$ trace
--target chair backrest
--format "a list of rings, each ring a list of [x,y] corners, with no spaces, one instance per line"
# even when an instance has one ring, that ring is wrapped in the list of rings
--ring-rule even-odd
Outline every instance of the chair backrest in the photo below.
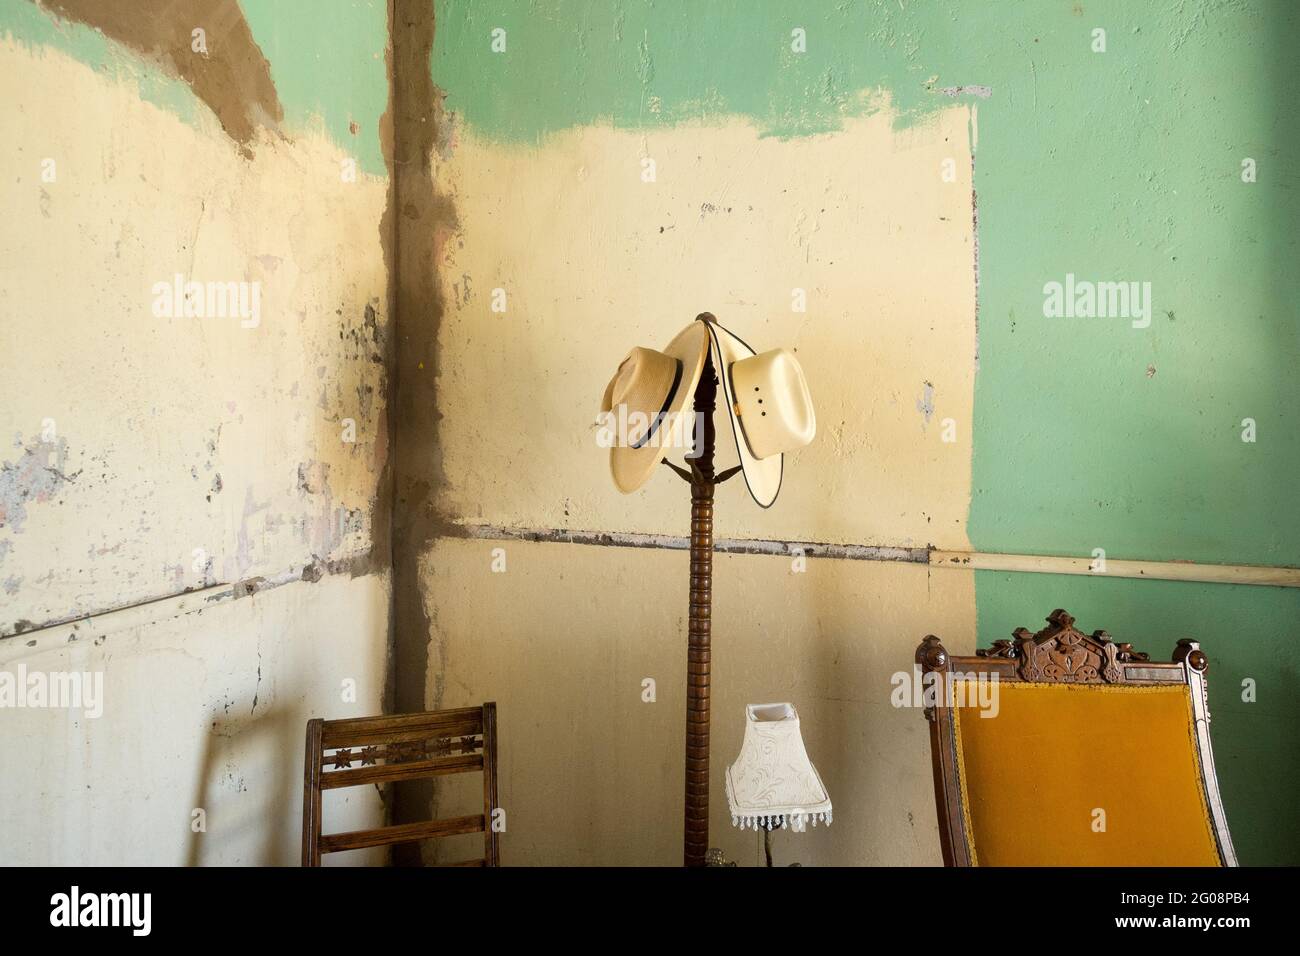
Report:
[[[497,806],[497,747],[495,702],[475,707],[412,714],[336,720],[312,719],[307,723],[305,761],[303,830],[303,866],[319,866],[323,853],[419,841],[428,838],[483,832],[484,856],[450,866],[499,866],[498,834],[493,827],[493,814]],[[322,791],[334,788],[378,784],[444,775],[482,771],[483,777],[483,813],[462,817],[381,827],[368,830],[329,834],[322,834]]]
[[[1100,630],[1085,636],[1067,612],[1058,608],[1048,618],[1048,627],[1034,634],[1023,628],[973,657],[951,657],[935,635],[927,636],[916,652],[929,722],[936,799],[944,861],[949,866],[999,865],[1232,866],[1237,865],[1220,796],[1209,737],[1205,674],[1209,664],[1197,641],[1179,640],[1171,662],[1155,662]]]

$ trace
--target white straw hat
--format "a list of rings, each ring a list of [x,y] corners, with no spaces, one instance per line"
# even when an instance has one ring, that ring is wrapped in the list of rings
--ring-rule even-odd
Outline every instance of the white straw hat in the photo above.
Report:
[[[810,393],[800,365],[790,351],[780,349],[758,354],[745,342],[713,320],[708,323],[713,344],[714,366],[718,371],[745,481],[755,502],[766,509],[774,503],[781,487],[783,472],[783,453],[808,445],[816,434],[816,422]]]

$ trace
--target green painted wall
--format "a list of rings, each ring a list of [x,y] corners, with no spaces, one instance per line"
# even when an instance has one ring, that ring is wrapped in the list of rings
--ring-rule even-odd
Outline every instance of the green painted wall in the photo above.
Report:
[[[1300,565],[1300,510],[1293,506],[1300,456],[1295,417],[1300,405],[1296,222],[1300,220],[1296,109],[1300,94],[1290,42],[1300,26],[1300,7],[1289,3],[1167,5],[1167,12],[1152,17],[1144,4],[1093,4],[1076,18],[1068,5],[1036,5],[1032,22],[1003,31],[1020,42],[989,61],[993,96],[981,109],[976,175],[980,220],[980,370],[977,377],[970,537],[979,550],[1084,555],[1103,547],[1110,558]],[[1295,795],[1300,784],[1300,689],[1295,660],[1300,591],[978,572],[977,607],[981,640],[1005,637],[1038,609],[1066,606],[1086,628],[1099,627],[1163,657],[1181,636],[1201,639],[1211,656],[1210,703],[1219,776],[1239,858],[1246,864],[1300,864]],[[1150,281],[1155,314],[1149,329],[1135,329],[1124,319],[1044,319],[1042,285],[1071,272],[1080,277]],[[1108,53],[1089,52],[1088,30],[1107,26]],[[1258,183],[1241,182],[1242,157],[1258,161]],[[1257,422],[1257,442],[1242,442],[1242,419]],[[1257,701],[1242,701],[1243,679],[1257,681]]]
[[[292,130],[321,125],[334,141],[355,152],[360,167],[378,176],[385,174],[378,123],[387,106],[388,83],[385,53],[388,43],[387,0],[330,0],[327,10],[319,0],[240,0],[253,36],[270,64],[272,77],[285,112],[285,122]],[[359,126],[356,135],[349,131],[352,121]]]
[[[979,3],[815,2],[793,7],[780,0],[513,3],[506,0],[440,0],[433,70],[451,109],[482,135],[526,144],[573,125],[603,123],[632,128],[731,115],[747,116],[767,134],[784,137],[832,131],[844,117],[880,108],[871,91],[886,91],[902,125],[953,100],[938,89],[981,85],[976,179],[980,240],[979,340],[970,535],[978,550],[1083,555],[1103,547],[1110,558],[1300,565],[1300,510],[1293,506],[1300,456],[1294,417],[1300,405],[1297,244],[1300,77],[1293,67],[1300,5],[1282,1],[1152,3],[1106,0]],[[1202,638],[1212,660],[1211,699],[1220,776],[1239,855],[1247,864],[1300,863],[1294,795],[1300,783],[1300,696],[1293,659],[1300,594],[1292,590],[978,573],[979,639],[990,642],[1056,605],[1069,607],[1085,627],[1101,627],[1163,657],[1181,635]],[[1042,286],[1069,273],[1083,279],[1150,281],[1154,319],[1142,330],[1125,319],[1046,319]],[[488,39],[497,26],[506,30],[508,57],[492,53]],[[807,30],[807,54],[790,53],[790,30]],[[1259,164],[1256,184],[1240,181],[1245,156]],[[1258,683],[1258,702],[1241,701],[1241,681]],[[1256,421],[1257,442],[1242,442],[1242,419]],[[1091,50],[1096,27],[1106,29],[1106,53]]]

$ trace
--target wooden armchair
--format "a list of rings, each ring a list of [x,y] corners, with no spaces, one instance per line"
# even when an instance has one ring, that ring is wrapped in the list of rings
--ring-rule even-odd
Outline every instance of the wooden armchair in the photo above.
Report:
[[[484,856],[451,866],[499,866],[499,839],[492,825],[497,802],[497,742],[495,702],[476,707],[402,715],[336,720],[311,719],[307,724],[304,790],[303,837],[303,866],[320,866],[323,853],[419,841],[428,838],[483,832]],[[339,787],[367,785],[477,771],[483,774],[483,814],[334,834],[322,834],[322,791]]]
[[[1048,619],[1048,627],[1034,634],[1023,628],[973,657],[951,657],[935,635],[927,636],[916,651],[930,731],[935,792],[945,865],[1062,866],[1236,866],[1236,861],[1218,787],[1209,735],[1205,675],[1209,662],[1196,641],[1179,640],[1171,662],[1153,662],[1127,644],[1115,644],[1104,630],[1084,635],[1067,612],[1058,608]]]

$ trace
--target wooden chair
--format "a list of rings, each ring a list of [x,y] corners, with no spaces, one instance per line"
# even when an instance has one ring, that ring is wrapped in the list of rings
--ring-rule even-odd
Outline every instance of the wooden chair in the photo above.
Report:
[[[1048,627],[1034,634],[1023,628],[973,657],[951,657],[935,635],[926,636],[917,651],[930,734],[936,801],[944,862],[950,866],[1001,865],[1236,866],[1236,860],[1220,796],[1209,735],[1205,676],[1209,662],[1195,640],[1179,640],[1171,662],[1155,662],[1100,630],[1085,636],[1068,613],[1058,608],[1048,619]]]
[[[312,719],[307,723],[303,815],[303,866],[320,866],[322,853],[418,841],[429,838],[483,832],[484,856],[449,866],[499,866],[499,836],[492,828],[492,815],[497,806],[497,747],[495,702],[476,707],[413,714],[337,720]],[[322,834],[322,790],[367,785],[478,771],[483,773],[483,813],[455,818],[389,826],[354,832]]]

